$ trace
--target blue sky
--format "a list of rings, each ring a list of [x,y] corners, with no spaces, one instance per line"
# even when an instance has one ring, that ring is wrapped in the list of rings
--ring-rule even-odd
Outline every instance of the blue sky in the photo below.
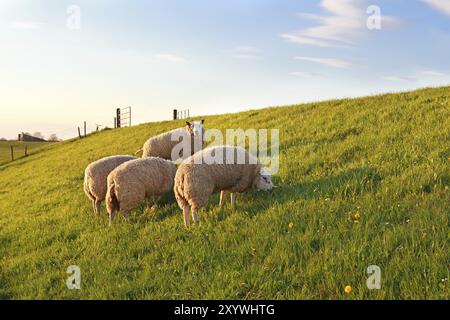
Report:
[[[91,130],[98,124],[112,126],[115,106],[133,106],[134,124],[170,119],[173,107],[189,108],[194,115],[224,113],[274,105],[282,105],[411,89],[426,86],[450,84],[450,0],[291,0],[234,0],[228,1],[194,0],[156,0],[152,1],[134,0],[0,0],[0,137],[14,138],[21,131],[40,131],[46,135],[54,133],[63,138],[76,136],[76,127],[86,120]],[[369,30],[365,24],[370,15],[366,11],[371,4],[381,9],[381,29]],[[80,9],[80,28],[73,30],[66,26],[71,14],[66,11],[73,4]]]

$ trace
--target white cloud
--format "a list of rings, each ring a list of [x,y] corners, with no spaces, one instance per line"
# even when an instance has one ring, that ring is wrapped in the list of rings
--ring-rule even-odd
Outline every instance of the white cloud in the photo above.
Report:
[[[323,58],[311,57],[299,56],[294,58],[297,60],[301,60],[320,64],[337,68],[348,68],[354,65],[350,62],[345,60],[333,58]]]
[[[395,76],[394,76],[386,76],[382,78],[385,80],[399,82],[414,82],[418,81],[418,79],[414,77]]]
[[[40,22],[28,21],[14,21],[16,22],[11,22],[8,26],[9,28],[14,29],[37,29],[41,28],[44,24]]]
[[[422,75],[429,76],[435,76],[437,77],[448,76],[448,74],[440,71],[430,70],[426,70],[428,71],[424,71],[423,70]]]
[[[449,15],[450,17],[450,1],[448,0],[420,0],[423,2],[427,4],[436,10],[437,10],[446,15]]]
[[[166,53],[160,53],[153,56],[158,59],[167,61],[171,62],[180,63],[187,61],[182,57],[174,54]]]
[[[366,12],[368,6],[365,0],[322,0],[320,6],[330,15],[302,14],[303,17],[315,21],[318,25],[296,32],[283,34],[280,36],[290,42],[325,47],[347,47],[353,45],[355,40],[368,31],[366,23],[369,16]],[[382,27],[388,27],[398,23],[398,21],[395,17],[382,16],[381,21]]]
[[[244,59],[260,59],[261,57],[260,52],[257,48],[250,46],[239,46],[232,50],[233,56],[237,58]]]
[[[298,77],[311,78],[319,78],[323,77],[323,75],[318,73],[313,72],[301,71],[294,71],[296,72],[291,72],[290,75]]]

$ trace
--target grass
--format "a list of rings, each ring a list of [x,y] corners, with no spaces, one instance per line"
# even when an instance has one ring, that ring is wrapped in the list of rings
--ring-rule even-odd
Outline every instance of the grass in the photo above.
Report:
[[[45,148],[52,144],[48,142],[32,142],[10,141],[0,141],[0,165],[4,164],[11,161],[11,154],[10,147],[13,146],[14,153],[14,157],[16,160],[25,157],[25,146],[27,149],[28,155],[36,153],[40,150]]]
[[[442,87],[411,92],[345,100],[338,100],[206,117],[208,128],[279,128],[281,144],[280,171],[273,179],[280,188],[270,194],[251,192],[239,196],[237,209],[217,208],[218,194],[211,198],[208,206],[199,213],[201,227],[185,230],[182,215],[172,196],[167,196],[154,211],[143,205],[134,211],[128,223],[121,218],[109,229],[105,212],[100,217],[93,217],[91,206],[82,189],[83,171],[88,163],[106,155],[133,153],[150,136],[182,125],[183,121],[154,123],[97,133],[84,138],[56,144],[37,154],[0,166],[0,299],[205,299],[450,299],[449,279],[450,147],[450,87]],[[81,268],[81,290],[68,290],[66,286],[66,268],[73,263]],[[366,268],[373,263],[381,268],[381,290],[368,290],[366,286]],[[347,284],[353,288],[351,295],[343,292]],[[361,215],[355,224],[355,213]]]

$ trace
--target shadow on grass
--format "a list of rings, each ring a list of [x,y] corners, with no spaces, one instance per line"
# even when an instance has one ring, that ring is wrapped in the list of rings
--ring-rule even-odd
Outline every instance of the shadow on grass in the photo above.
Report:
[[[372,192],[377,189],[381,180],[381,176],[373,169],[365,167],[349,170],[335,176],[324,177],[320,179],[306,182],[300,182],[279,186],[272,192],[267,193],[260,191],[251,191],[242,196],[238,196],[238,200],[236,210],[241,211],[245,211],[249,216],[253,216],[266,209],[273,203],[283,204],[298,199],[309,199],[330,198],[339,197],[343,199],[349,199],[367,192]],[[144,203],[137,209],[132,221],[147,222],[160,222],[176,215],[182,216],[181,211],[178,207],[173,192],[162,197],[154,210],[150,209],[152,205],[148,202]],[[222,209],[216,210],[218,207],[219,198],[218,194],[214,194],[209,200],[207,206],[202,211],[215,211],[217,221],[225,220],[233,210],[229,204],[229,195],[227,198],[227,203]]]
[[[308,199],[333,198],[338,197],[342,199],[350,199],[368,192],[372,192],[377,190],[382,179],[375,169],[365,167],[348,170],[338,175],[324,177],[317,180],[304,182],[300,182],[279,186],[272,192],[265,194],[261,192],[254,191],[250,194],[250,198],[238,205],[238,209],[245,210],[252,217],[262,210],[268,207],[273,203],[282,204],[301,199]]]

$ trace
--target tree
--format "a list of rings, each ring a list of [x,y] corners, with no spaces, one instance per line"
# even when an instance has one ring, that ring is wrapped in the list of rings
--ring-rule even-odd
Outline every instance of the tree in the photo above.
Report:
[[[1,139],[0,137],[0,141],[7,141],[7,139],[2,137]]]
[[[44,137],[41,132],[36,132],[32,135],[35,137],[40,139],[44,139]]]
[[[53,142],[57,142],[61,140],[57,137],[57,136],[56,134],[51,134],[48,139],[48,141]]]

